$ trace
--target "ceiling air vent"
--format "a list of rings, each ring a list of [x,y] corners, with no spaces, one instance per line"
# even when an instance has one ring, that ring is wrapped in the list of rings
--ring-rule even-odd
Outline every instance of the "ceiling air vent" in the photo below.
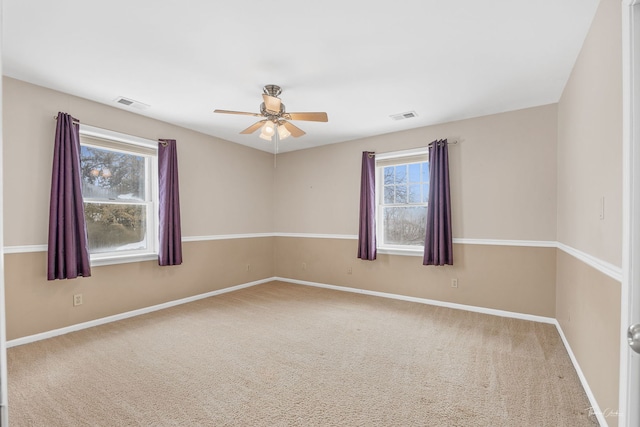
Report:
[[[395,120],[402,120],[417,117],[417,113],[414,111],[408,111],[410,112],[406,112],[392,115],[390,117]]]
[[[119,97],[114,100],[115,102],[124,106],[136,108],[141,110],[146,109],[150,107],[150,105],[137,101],[123,97]]]

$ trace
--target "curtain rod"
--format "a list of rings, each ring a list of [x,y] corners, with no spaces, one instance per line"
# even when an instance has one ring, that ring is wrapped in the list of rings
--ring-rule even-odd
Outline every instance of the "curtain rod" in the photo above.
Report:
[[[457,145],[458,143],[457,139],[452,141],[447,141],[447,145]],[[434,143],[438,143],[442,140],[438,140],[430,143],[428,145],[430,148]]]
[[[106,130],[111,132],[120,133],[122,132],[120,132],[109,129],[103,128],[96,126],[86,124],[89,126],[91,126]],[[167,146],[167,142],[161,141],[162,140],[157,140],[158,143],[165,147]],[[75,119],[71,122],[76,125],[80,125],[80,122]],[[132,135],[132,136],[143,139],[149,140],[149,138],[140,137],[135,135]],[[53,119],[56,120],[58,119],[58,116],[53,116]]]
[[[369,157],[371,158],[375,156],[375,154],[388,154],[391,152],[385,152],[379,153],[373,152],[369,152]],[[460,142],[457,140],[453,140],[451,141],[447,141],[447,145],[456,145]],[[432,141],[431,143],[427,144],[427,147],[432,147],[434,142],[437,142],[442,140],[438,140],[436,141]],[[422,148],[420,147],[416,148],[407,150],[402,150],[404,151],[408,151],[419,150]]]

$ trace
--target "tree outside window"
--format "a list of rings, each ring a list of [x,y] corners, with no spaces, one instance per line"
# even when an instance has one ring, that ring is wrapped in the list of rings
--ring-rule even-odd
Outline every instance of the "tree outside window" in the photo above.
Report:
[[[376,157],[377,227],[377,240],[379,248],[400,249],[417,249],[424,246],[426,230],[426,221],[429,190],[429,172],[428,153],[426,149],[420,149],[403,152],[387,153]]]
[[[89,248],[90,254],[100,254],[113,252],[144,251],[149,249],[149,240],[147,236],[147,225],[153,210],[150,187],[150,155],[86,144],[84,139],[81,145],[82,190],[85,210]]]

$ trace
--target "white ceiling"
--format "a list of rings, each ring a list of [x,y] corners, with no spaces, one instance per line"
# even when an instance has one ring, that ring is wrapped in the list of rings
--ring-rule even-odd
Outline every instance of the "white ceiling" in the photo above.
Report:
[[[527,2],[508,0],[328,0],[322,1],[278,0],[267,1],[247,0],[224,1],[206,0],[3,0],[3,71],[5,75],[131,111],[265,151],[273,151],[273,144],[238,132],[257,121],[255,117],[212,114],[213,109],[259,112],[263,85],[276,83],[284,89],[280,97],[289,111],[327,111],[329,123],[294,122],[308,134],[280,141],[279,152],[284,152],[461,119],[557,102],[581,47],[599,0],[540,0]],[[145,110],[119,106],[114,101],[119,95],[151,105]],[[415,110],[418,117],[394,122],[389,115]]]

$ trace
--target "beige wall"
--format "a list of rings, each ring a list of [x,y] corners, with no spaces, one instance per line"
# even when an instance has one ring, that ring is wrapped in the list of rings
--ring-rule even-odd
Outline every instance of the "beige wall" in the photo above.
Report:
[[[558,213],[557,217],[558,241],[617,266],[621,266],[622,234],[622,135],[621,1],[617,0],[602,0],[594,21],[561,98],[558,108]],[[605,197],[605,220],[599,219],[601,197]]]
[[[347,239],[277,237],[275,241],[275,273],[280,277],[408,296],[553,318],[555,314],[555,248],[519,247],[454,244],[454,266],[426,267],[422,265],[422,257],[408,256],[378,255],[377,261],[364,261],[356,258],[357,240]],[[451,288],[452,278],[458,278],[458,288]]]
[[[357,234],[358,218],[361,152],[367,150],[381,153],[425,146],[434,139],[447,138],[460,142],[449,149],[454,237],[461,238],[555,241],[556,191],[556,105],[550,105],[377,136],[354,141],[287,153],[279,155],[276,173],[275,228],[276,232],[335,234]]]
[[[555,104],[416,129],[279,155],[275,178],[276,198],[275,230],[282,233],[357,235],[358,227],[361,153],[366,150],[381,153],[424,146],[435,139],[446,138],[460,142],[449,149],[454,238],[478,239],[555,241],[557,110]],[[356,259],[356,240],[296,238],[276,238],[276,275],[283,277],[451,302],[550,317],[555,316],[555,249],[511,246],[455,245],[454,267],[424,267],[420,257],[380,255],[374,263]],[[459,278],[459,289],[451,289],[452,278]],[[348,266],[352,268],[352,274],[346,274]]]
[[[622,210],[622,139],[621,2],[617,0],[602,0],[582,49],[558,106],[558,212],[557,217],[558,241],[617,266],[621,266],[622,232],[621,224]],[[620,284],[572,257],[560,252],[557,261],[557,280],[556,316],[601,408],[610,414],[618,409],[620,301]],[[599,219],[599,199],[605,196],[605,219]],[[611,427],[619,424],[616,416],[610,416],[607,421]]]
[[[46,252],[37,252],[5,255],[5,268],[7,332],[7,340],[19,338],[162,303],[172,301],[266,278],[273,277],[273,237],[189,242],[183,245],[184,262],[181,266],[160,267],[153,261],[97,267],[92,268],[92,277],[52,282],[45,280]],[[76,307],[72,306],[73,294],[83,294],[83,304]]]
[[[40,245],[47,243],[48,212],[54,135],[56,122],[53,118],[59,111],[67,112],[86,124],[154,140],[161,138],[175,138],[178,144],[183,236],[203,236],[227,234],[271,232],[273,227],[273,158],[270,154],[111,107],[5,77],[3,98],[4,108],[4,202],[5,246]]]
[[[221,140],[121,110],[9,78],[4,78],[3,106],[4,132],[4,247],[47,244],[49,197],[55,124],[54,116],[59,111],[70,113],[83,123],[150,139],[171,138],[177,139],[180,177],[182,226],[183,237],[272,232],[273,226],[273,162],[270,154]],[[12,339],[107,316],[273,276],[273,240],[269,238],[199,241],[184,243],[184,265],[158,268],[157,261],[94,267],[90,278],[51,282],[46,281],[46,252],[9,254],[5,256],[6,268],[7,322],[8,338]],[[83,306],[72,307],[72,295],[81,292],[84,298]]]
[[[178,140],[182,195],[183,229],[185,237],[252,233],[357,234],[360,155],[363,150],[386,152],[423,146],[438,138],[460,141],[450,151],[454,238],[476,239],[558,241],[619,267],[621,256],[621,134],[620,1],[603,0],[560,103],[389,134],[279,155],[275,171],[269,154],[93,102],[10,79],[4,78],[4,193],[5,246],[44,245],[46,238],[54,116],[59,111],[69,112],[85,123],[151,139],[174,138]],[[8,334],[11,339],[222,288],[274,276],[338,285],[558,318],[601,408],[617,410],[618,332],[621,285],[555,248],[455,244],[455,267],[422,267],[419,257],[380,255],[376,262],[358,261],[354,239],[293,237],[262,238],[185,242],[185,265],[161,269],[152,262],[96,267],[92,278],[52,283],[44,280],[45,252],[5,255]],[[81,291],[86,303],[72,308],[72,295]],[[598,219],[600,198],[605,197],[605,220]],[[450,288],[450,279],[459,278],[459,289]]]
[[[620,324],[620,287],[618,282],[562,251],[558,251],[557,272],[556,316],[602,411],[611,415],[618,407],[618,386],[620,349],[618,332]],[[610,426],[618,425],[616,417],[612,416],[608,421]]]
[[[53,117],[58,110],[69,112],[85,123],[152,139],[167,137],[178,139],[181,176],[183,231],[185,237],[240,233],[279,232],[357,234],[360,154],[364,149],[385,152],[422,146],[435,139],[446,137],[460,142],[450,148],[455,237],[465,238],[554,241],[555,237],[555,198],[556,105],[544,106],[451,123],[279,155],[276,170],[268,154],[123,111],[5,77],[5,140],[5,178],[20,185],[8,186],[5,192],[5,246],[42,245],[46,243],[52,136],[56,125]],[[252,280],[274,276],[298,278],[297,272],[284,268],[308,263],[310,270],[303,274],[302,279],[531,314],[551,317],[555,311],[555,265],[554,250],[540,248],[456,245],[456,267],[424,268],[417,257],[383,256],[373,265],[355,259],[355,240],[297,239],[278,239],[275,255],[263,246],[251,276]],[[94,268],[94,278],[57,283],[55,295],[61,311],[43,310],[48,315],[24,320],[27,307],[44,307],[51,300],[44,276],[43,252],[7,255],[9,310],[9,329],[11,338],[83,321],[167,301],[177,295],[169,283],[158,286],[156,293],[147,296],[147,287],[163,269],[149,263]],[[236,279],[223,282],[231,286],[243,282],[246,261],[240,254],[249,250],[233,240],[185,243],[185,248],[213,246],[232,261],[202,265],[185,262],[180,297],[221,288],[220,277],[230,274]],[[114,277],[134,271],[130,278],[121,280],[125,288],[106,287],[114,302],[100,294],[105,272]],[[78,286],[88,286],[82,310],[72,307],[70,301]],[[340,273],[339,263],[353,263],[352,275],[309,274],[314,270]],[[292,251],[291,243],[307,245],[305,251]],[[452,292],[449,280],[459,278],[460,287]],[[325,252],[321,257],[305,260],[313,251]],[[208,288],[202,284],[202,275],[210,282]]]

